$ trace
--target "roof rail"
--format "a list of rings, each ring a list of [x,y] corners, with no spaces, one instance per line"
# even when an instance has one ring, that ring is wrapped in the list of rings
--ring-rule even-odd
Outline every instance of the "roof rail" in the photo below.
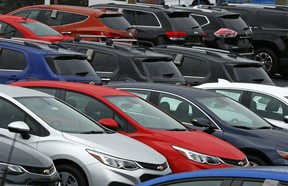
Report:
[[[208,51],[217,52],[229,54],[230,52],[230,51],[219,49],[206,47],[192,46],[193,49],[196,49]]]
[[[100,41],[107,41],[107,37],[104,35],[76,35],[74,39],[74,41],[78,42],[81,41],[82,38],[91,38],[94,39],[92,38],[96,39],[100,39]]]
[[[36,44],[34,43],[36,42],[29,41],[25,41],[18,39],[4,38],[0,38],[0,41],[5,42],[16,44],[20,45],[27,46],[40,49],[42,48]]]
[[[33,39],[23,38],[12,37],[9,39],[20,41],[26,42],[24,41],[30,42],[42,44],[53,44],[51,42],[47,41]]]

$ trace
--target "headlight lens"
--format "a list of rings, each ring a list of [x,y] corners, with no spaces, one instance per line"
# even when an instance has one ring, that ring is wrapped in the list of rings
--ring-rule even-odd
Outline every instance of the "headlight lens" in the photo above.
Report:
[[[21,168],[21,167],[17,165],[8,164],[4,163],[0,163],[0,173],[4,173],[7,166],[7,174],[17,175],[25,173],[24,172]]]
[[[280,150],[276,150],[276,151],[282,158],[287,159],[288,159],[288,152]]]
[[[189,159],[196,162],[206,164],[212,165],[216,165],[221,164],[220,158],[212,156],[199,153],[186,149],[180,147],[174,146],[172,146],[173,148]]]
[[[109,166],[116,168],[128,170],[135,170],[140,168],[140,167],[137,163],[133,161],[125,160],[118,158],[103,154],[90,150],[87,149],[87,152],[102,163]]]

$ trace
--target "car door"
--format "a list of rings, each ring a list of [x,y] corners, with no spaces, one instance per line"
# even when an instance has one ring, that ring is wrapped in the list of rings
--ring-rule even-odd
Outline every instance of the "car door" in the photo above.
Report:
[[[21,51],[19,51],[11,47],[12,48],[5,48],[0,46],[0,83],[4,84],[8,84],[13,82],[16,81],[28,79],[29,75],[31,71],[31,64],[27,62],[29,62],[29,56],[28,54]]]

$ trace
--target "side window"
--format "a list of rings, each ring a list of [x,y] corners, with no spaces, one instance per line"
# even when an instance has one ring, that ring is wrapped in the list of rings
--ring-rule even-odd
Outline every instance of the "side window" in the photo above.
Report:
[[[184,58],[180,67],[178,67],[179,70],[183,76],[190,76],[199,77],[203,77],[203,78],[209,75],[209,64],[204,61],[200,59],[188,57],[184,56]]]
[[[198,23],[201,27],[202,27],[208,24],[209,23],[207,18],[205,16],[192,14],[191,15]]]
[[[182,121],[182,122],[191,123],[193,118],[204,118],[208,119],[204,113],[195,106],[190,103],[187,101],[175,96],[163,93],[159,93],[159,101],[157,105],[163,109],[164,110],[170,113],[174,116]]]
[[[170,183],[168,182],[164,183],[166,184],[162,184],[160,185],[173,186],[209,186],[207,185],[212,186],[221,186],[224,181],[224,180],[217,179],[213,180],[213,179],[211,180],[177,180]]]
[[[1,120],[0,125],[1,128],[7,129],[9,124],[12,122],[17,121],[22,121],[26,123],[29,126],[30,130],[30,134],[41,136],[47,136],[48,134],[48,132],[36,121],[30,116],[22,110],[12,103],[11,103],[6,100],[0,98],[0,116]]]
[[[234,100],[238,102],[240,102],[241,99],[243,94],[243,91],[233,90],[215,90],[215,92],[225,96],[229,97]]]
[[[24,10],[16,13],[12,15],[16,16],[25,17],[26,17],[37,20],[39,18],[37,18],[40,11],[40,10],[35,9],[31,10],[33,9],[27,9],[29,10]]]
[[[252,110],[261,116],[265,118],[268,118],[283,121],[284,116],[288,114],[287,111],[288,109],[286,105],[285,105],[280,101],[272,97],[258,93],[252,93],[251,101],[250,105],[250,109]]]
[[[98,121],[104,118],[111,118],[115,120],[118,124],[119,125],[119,129],[117,130],[122,130],[126,132],[132,132],[136,130],[127,122],[127,121],[114,111],[103,103],[95,98],[82,94],[70,91],[67,91],[66,94],[65,101],[71,105],[72,106],[83,112],[96,121]]]
[[[286,12],[280,13],[275,11],[271,12],[263,11],[258,11],[258,15],[257,15],[261,23],[260,24],[262,28],[279,29],[288,29],[288,25],[286,24],[288,20],[288,14]],[[276,20],[282,20],[280,21],[274,21]]]
[[[122,11],[123,15],[128,22],[132,25],[137,25],[136,22],[135,11],[128,10],[124,10]]]
[[[49,94],[53,96],[55,96],[56,92],[56,90],[51,88],[39,88],[29,87],[29,88],[43,92]]]
[[[8,49],[3,49],[2,47],[0,55],[0,69],[11,70],[23,70],[26,68],[27,64],[26,59],[24,54],[20,52]]]
[[[136,25],[139,26],[151,26],[158,27],[160,26],[159,22],[154,14],[146,12],[142,12],[138,11],[136,13]]]
[[[23,37],[23,35],[14,27],[4,22],[0,21],[0,36],[9,37]]]
[[[138,96],[141,97],[141,98],[146,100],[149,101],[150,96],[151,92],[143,90],[144,91],[140,90],[127,90],[125,91],[129,91],[129,92]]]
[[[94,57],[90,63],[94,70],[96,71],[111,72],[111,73],[115,71],[118,68],[118,64],[114,57],[110,54],[103,53],[97,52],[95,51]]]

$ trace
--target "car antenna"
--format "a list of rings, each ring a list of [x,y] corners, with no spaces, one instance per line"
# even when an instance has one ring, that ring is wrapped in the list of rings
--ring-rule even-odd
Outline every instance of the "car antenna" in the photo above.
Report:
[[[22,17],[22,18],[25,22],[30,15],[32,11],[32,9],[30,9],[29,13],[24,17]]]

